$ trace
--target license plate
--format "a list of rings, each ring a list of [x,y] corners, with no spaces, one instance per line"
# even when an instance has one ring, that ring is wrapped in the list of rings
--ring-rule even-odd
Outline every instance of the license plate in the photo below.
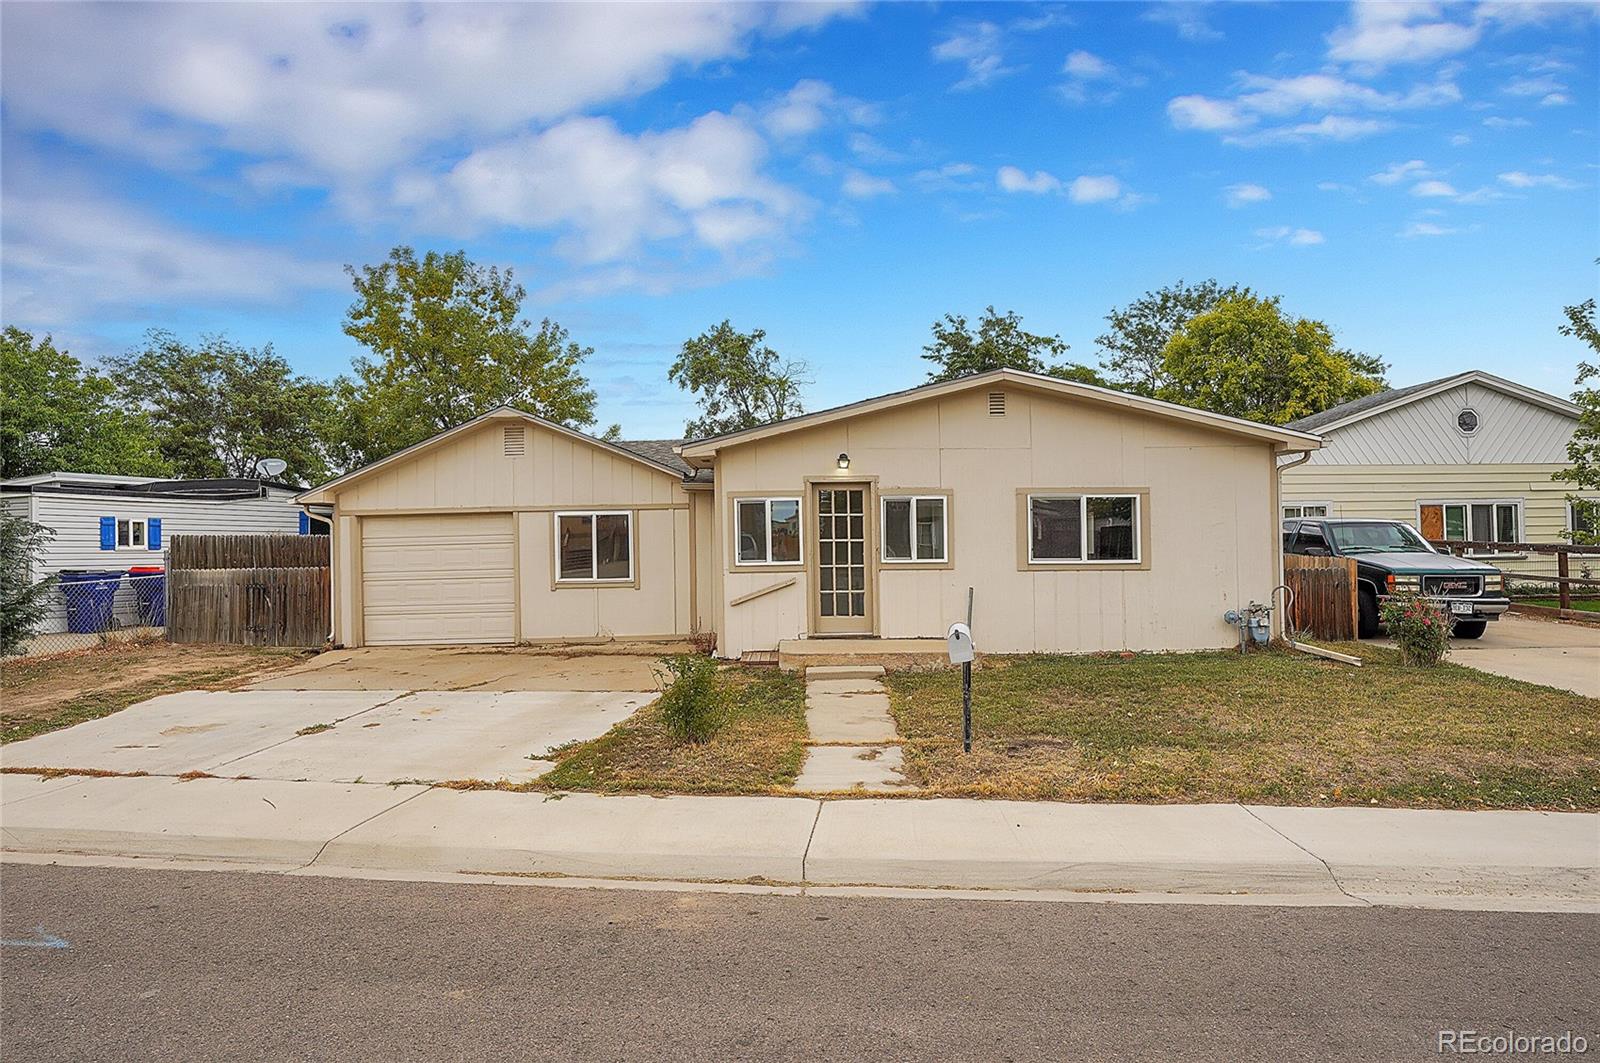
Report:
[[[1451,602],[1451,613],[1458,615],[1472,615],[1474,612],[1474,607],[1472,603],[1466,602]]]

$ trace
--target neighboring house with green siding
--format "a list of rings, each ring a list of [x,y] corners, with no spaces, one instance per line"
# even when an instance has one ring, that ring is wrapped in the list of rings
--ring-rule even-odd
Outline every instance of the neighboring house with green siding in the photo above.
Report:
[[[1404,520],[1428,537],[1510,543],[1558,542],[1573,525],[1574,515],[1566,500],[1572,486],[1553,475],[1568,467],[1567,449],[1580,409],[1567,400],[1476,370],[1362,398],[1290,423],[1287,427],[1323,436],[1325,446],[1282,474],[1282,515],[1286,518],[1304,516],[1365,517]],[[1511,549],[1483,551],[1481,555],[1516,571],[1555,572],[1555,559],[1547,554],[1524,556]]]

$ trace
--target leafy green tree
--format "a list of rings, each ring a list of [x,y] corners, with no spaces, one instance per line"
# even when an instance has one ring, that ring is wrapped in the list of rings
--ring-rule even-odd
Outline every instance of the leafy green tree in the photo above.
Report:
[[[329,419],[333,392],[330,384],[297,374],[269,345],[258,350],[243,347],[220,336],[208,336],[191,346],[166,330],[150,330],[141,348],[107,361],[121,393],[129,403],[146,412],[155,429],[161,453],[178,477],[256,477],[256,463],[266,457],[287,461],[286,479],[313,484],[327,478],[329,467],[320,432]]]
[[[1071,363],[1051,365],[1049,360],[1064,356],[1070,345],[1058,336],[1028,333],[1022,326],[1020,315],[1013,311],[1001,314],[990,304],[979,321],[974,333],[964,315],[948,314],[931,324],[932,341],[923,347],[923,358],[936,366],[929,371],[929,382],[948,381],[1000,368],[1010,368],[1092,383],[1104,383],[1091,368]]]
[[[1165,348],[1172,336],[1191,319],[1216,307],[1223,299],[1252,294],[1248,289],[1233,285],[1223,286],[1213,278],[1192,285],[1180,280],[1175,284],[1148,292],[1125,307],[1113,309],[1106,314],[1108,329],[1095,340],[1101,356],[1101,366],[1113,387],[1148,397],[1155,397],[1167,383],[1164,365]]]
[[[118,399],[112,381],[85,367],[68,352],[56,349],[50,337],[38,338],[16,327],[6,327],[0,338],[0,475],[10,478],[55,471],[132,475],[167,475],[169,468],[158,451],[149,421],[140,412],[127,410]]]
[[[1600,330],[1596,324],[1596,300],[1592,298],[1582,303],[1564,308],[1567,323],[1559,327],[1559,332],[1586,344],[1596,357],[1595,362],[1579,361],[1572,400],[1580,407],[1578,422],[1568,446],[1568,457],[1572,467],[1556,473],[1555,477],[1574,484],[1579,490],[1600,491]],[[1580,521],[1588,530],[1573,530],[1567,534],[1575,543],[1600,544],[1600,503],[1570,493],[1567,497]]]
[[[578,345],[561,326],[545,318],[536,328],[520,315],[526,292],[509,270],[477,265],[462,252],[427,252],[420,259],[410,247],[400,246],[383,263],[348,269],[357,297],[345,316],[344,331],[372,353],[354,360],[355,379],[338,388],[341,398],[355,406],[335,418],[335,425],[348,433],[335,444],[347,467],[375,460],[506,403],[571,427],[592,426],[596,395],[579,369],[592,350]]]
[[[46,594],[56,581],[53,576],[37,581],[32,580],[32,568],[38,563],[45,545],[55,533],[22,517],[0,512],[0,657],[17,654],[47,612]]]
[[[1338,349],[1329,328],[1320,321],[1292,318],[1283,313],[1277,300],[1242,294],[1225,298],[1212,309],[1189,320],[1167,343],[1161,368],[1166,380],[1157,395],[1162,399],[1271,424],[1281,424],[1378,391],[1385,386],[1381,376],[1366,371],[1376,360]]]
[[[696,397],[701,415],[686,422],[685,433],[689,438],[702,438],[764,425],[803,412],[800,395],[808,368],[803,361],[785,360],[764,342],[765,330],[739,332],[727,320],[684,342],[678,357],[668,371],[668,378]]]

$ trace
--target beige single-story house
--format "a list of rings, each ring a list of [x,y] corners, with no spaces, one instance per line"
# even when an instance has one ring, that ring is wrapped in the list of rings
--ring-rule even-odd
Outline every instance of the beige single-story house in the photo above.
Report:
[[[667,638],[715,632],[718,655],[732,658],[811,638],[942,638],[974,589],[974,640],[984,652],[1180,650],[1230,646],[1238,639],[1223,612],[1268,598],[1281,581],[1279,457],[1316,451],[1318,436],[1025,372],[999,370],[919,387],[722,436],[691,441],[607,442],[511,408],[499,409],[300,495],[299,503],[333,518],[334,640],[341,645],[487,643]]]
[[[1291,423],[1288,427],[1321,435],[1325,444],[1304,463],[1283,472],[1283,517],[1318,516],[1381,518],[1405,521],[1433,540],[1454,539],[1507,545],[1481,548],[1476,555],[1516,570],[1555,574],[1554,555],[1520,553],[1514,543],[1559,543],[1579,518],[1567,501],[1575,486],[1554,476],[1569,467],[1567,447],[1578,424],[1579,408],[1572,402],[1475,369],[1355,400]]]

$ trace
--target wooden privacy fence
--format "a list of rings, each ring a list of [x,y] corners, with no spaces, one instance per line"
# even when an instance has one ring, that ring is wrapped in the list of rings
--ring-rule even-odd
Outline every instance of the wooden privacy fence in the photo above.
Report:
[[[1329,640],[1355,640],[1358,636],[1359,612],[1356,561],[1349,558],[1284,554],[1285,582],[1293,594],[1291,624],[1294,630]]]
[[[330,540],[328,536],[281,534],[173,535],[167,558],[167,639],[184,643],[226,643],[268,646],[321,646],[330,632]]]

